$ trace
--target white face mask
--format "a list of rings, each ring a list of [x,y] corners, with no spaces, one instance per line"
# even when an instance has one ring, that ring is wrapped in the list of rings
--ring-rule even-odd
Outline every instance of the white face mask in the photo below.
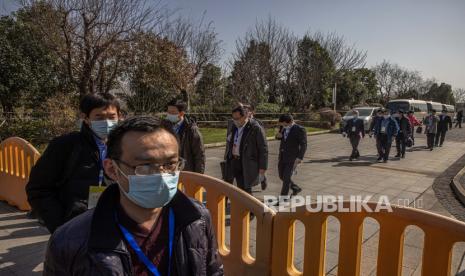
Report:
[[[386,119],[387,119],[391,116],[389,115],[384,115],[383,117]]]
[[[176,123],[180,121],[179,115],[175,114],[177,115],[171,114],[167,114],[166,119],[171,122],[174,123]]]

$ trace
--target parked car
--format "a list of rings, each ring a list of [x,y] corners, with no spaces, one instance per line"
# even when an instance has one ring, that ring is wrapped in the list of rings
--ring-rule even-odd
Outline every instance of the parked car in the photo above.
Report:
[[[364,125],[365,131],[369,132],[368,131],[374,115],[376,115],[376,111],[380,108],[378,107],[358,107],[353,109],[358,110],[359,114],[359,118],[363,120],[364,121]],[[353,119],[352,113],[352,109],[347,112],[343,117],[341,123],[341,129],[343,128],[348,120]]]

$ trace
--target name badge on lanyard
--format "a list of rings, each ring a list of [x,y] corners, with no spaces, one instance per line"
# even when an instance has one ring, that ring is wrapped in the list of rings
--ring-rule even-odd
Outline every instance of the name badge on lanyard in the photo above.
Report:
[[[356,127],[354,125],[352,128],[352,132],[355,132],[356,131]]]
[[[88,208],[89,209],[95,208],[99,199],[99,198],[106,188],[107,187],[102,185],[103,181],[103,170],[101,169],[99,173],[99,181],[98,186],[89,186]]]
[[[381,133],[385,133],[386,132],[386,128],[387,127],[383,126],[381,128]]]
[[[123,226],[119,223],[115,212],[115,218],[118,225],[122,232],[125,239],[136,254],[138,258],[154,276],[161,276],[160,272],[155,266],[142,251],[142,250],[138,245],[136,241],[130,232]],[[174,236],[175,220],[174,213],[170,207],[169,212],[169,239],[168,244],[169,248],[168,271],[168,276],[170,275],[171,268],[171,264],[172,252]]]

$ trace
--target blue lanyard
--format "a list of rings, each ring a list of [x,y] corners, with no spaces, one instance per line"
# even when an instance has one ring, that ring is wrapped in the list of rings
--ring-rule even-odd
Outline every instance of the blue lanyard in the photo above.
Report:
[[[117,221],[119,227],[123,233],[124,236],[130,246],[135,252],[139,260],[144,263],[147,268],[153,275],[158,276],[162,276],[158,270],[155,266],[147,257],[142,251],[135,240],[131,233]],[[174,237],[174,233],[175,219],[174,214],[171,208],[169,210],[169,250],[168,271],[168,275],[170,275],[171,265],[172,250]]]
[[[235,134],[234,140],[234,144],[238,144],[237,143],[239,139],[239,135],[241,135],[244,129],[243,130],[243,126],[242,128],[237,128],[237,130]]]

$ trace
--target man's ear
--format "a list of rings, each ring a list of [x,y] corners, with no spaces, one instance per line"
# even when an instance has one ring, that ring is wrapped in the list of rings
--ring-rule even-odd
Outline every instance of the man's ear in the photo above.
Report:
[[[80,115],[80,117],[84,123],[85,123],[89,126],[91,126],[90,118],[84,113],[81,112]]]
[[[105,173],[110,179],[115,181],[118,179],[119,173],[118,169],[115,165],[114,161],[111,159],[106,159],[103,161],[103,165]]]

